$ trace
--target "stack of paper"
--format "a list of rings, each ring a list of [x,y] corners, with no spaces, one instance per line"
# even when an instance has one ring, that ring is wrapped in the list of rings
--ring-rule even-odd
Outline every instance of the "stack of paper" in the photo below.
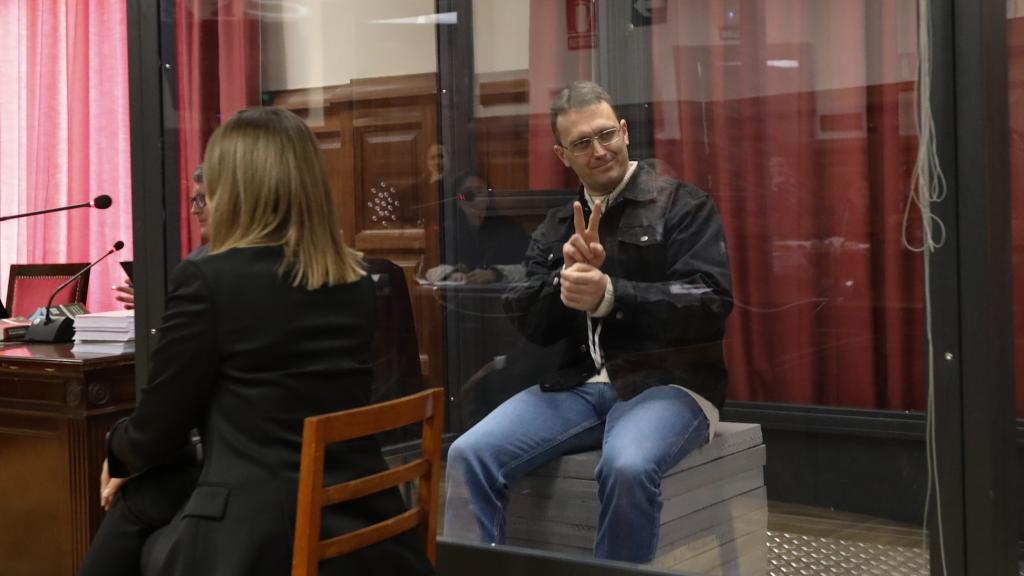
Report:
[[[662,481],[662,508],[655,566],[695,574],[750,576],[765,574],[767,566],[767,514],[763,470],[766,454],[759,425],[721,422],[713,440],[687,457],[665,475]],[[600,506],[594,472],[600,457],[599,450],[562,457],[536,470],[512,487],[507,513],[507,543],[515,545],[591,556]]]
[[[75,330],[73,352],[80,353],[101,353],[105,354],[128,353],[134,352],[135,340],[134,310],[122,310],[87,314],[82,314],[75,317]]]
[[[20,340],[24,339],[25,335],[30,324],[25,318],[7,318],[5,319],[0,319],[0,341],[5,341]]]

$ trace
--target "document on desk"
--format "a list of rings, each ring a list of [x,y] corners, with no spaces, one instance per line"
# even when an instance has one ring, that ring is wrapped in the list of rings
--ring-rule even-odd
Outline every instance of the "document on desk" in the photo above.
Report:
[[[432,281],[422,278],[417,277],[415,279],[418,285],[433,286],[443,287],[450,286],[463,286],[468,284],[464,281],[456,281],[446,280]]]
[[[74,346],[71,352],[82,353],[128,353],[134,351],[135,339],[134,310],[128,310],[115,311],[78,315],[75,320]]]
[[[30,324],[26,318],[6,318],[0,320],[0,341],[6,341],[23,340]]]

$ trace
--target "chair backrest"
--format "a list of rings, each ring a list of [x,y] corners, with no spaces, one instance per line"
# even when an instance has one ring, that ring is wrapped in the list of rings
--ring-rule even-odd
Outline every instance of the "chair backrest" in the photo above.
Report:
[[[88,266],[88,263],[68,263],[64,264],[11,264],[8,278],[7,309],[10,316],[28,316],[38,308],[46,305],[50,296],[58,286]],[[54,299],[53,303],[57,305],[77,302],[85,304],[88,290],[89,271],[86,271],[81,277],[60,292]]]
[[[375,326],[372,350],[374,376],[370,402],[377,403],[413,394],[424,389],[416,329],[408,286],[402,268],[389,260],[381,258],[367,258],[365,262],[375,286]],[[415,440],[418,436],[418,430],[401,429],[379,435],[382,444],[388,445]]]
[[[373,345],[374,371],[373,401],[378,402],[395,398],[421,391],[423,387],[415,322],[409,290],[403,269],[392,261],[381,258],[367,258],[365,262],[375,286],[375,321],[376,327]]]
[[[420,540],[431,563],[435,563],[435,554],[440,466],[441,434],[444,417],[444,391],[440,388],[432,388],[413,395],[361,408],[306,418],[304,423],[292,569],[292,576],[315,576],[318,572],[319,561],[343,555],[387,539],[418,526]],[[422,421],[421,455],[418,459],[376,474],[329,486],[323,486],[325,447],[330,444],[373,435]],[[416,505],[401,514],[361,529],[325,540],[320,541],[321,513],[323,507],[359,498],[413,481],[419,481]]]

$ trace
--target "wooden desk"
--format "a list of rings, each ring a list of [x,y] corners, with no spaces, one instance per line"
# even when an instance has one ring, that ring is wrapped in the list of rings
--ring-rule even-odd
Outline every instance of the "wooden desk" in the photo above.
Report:
[[[69,344],[0,344],[0,573],[6,576],[73,575],[104,515],[99,503],[99,473],[105,453],[105,434],[112,424],[134,408],[134,355],[74,355]]]

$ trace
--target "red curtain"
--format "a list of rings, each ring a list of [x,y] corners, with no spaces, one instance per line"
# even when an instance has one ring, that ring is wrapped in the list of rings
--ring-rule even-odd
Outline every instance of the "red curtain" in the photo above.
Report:
[[[125,241],[126,249],[93,268],[87,306],[94,311],[119,308],[109,287],[125,279],[116,261],[132,259],[132,230],[126,10],[124,0],[8,0],[0,3],[0,214],[11,214],[84,202],[103,193],[112,197],[114,205],[106,210],[84,209],[8,221],[0,225],[0,298],[6,298],[8,268],[11,263],[85,262],[98,258],[118,240]]]
[[[902,219],[917,143],[913,108],[916,19],[913,2],[778,0],[769,12],[761,0],[668,2],[664,22],[651,26],[655,155],[667,170],[711,193],[719,207],[728,237],[736,304],[727,329],[726,349],[730,371],[730,399],[889,409],[925,409],[922,254],[903,247]],[[554,87],[585,76],[550,53],[564,52],[565,28],[550,30],[531,13],[530,119],[538,125],[541,103],[550,101]],[[553,169],[550,130],[531,129],[531,187],[546,188],[565,180],[559,164]],[[908,241],[921,241],[912,218]],[[546,165],[538,162],[545,153],[552,159]]]
[[[729,322],[726,348],[730,366],[730,398],[792,403],[891,409],[925,409],[922,256],[902,246],[902,219],[917,142],[913,129],[913,84],[900,76],[908,55],[898,52],[898,2],[883,3],[870,12],[864,2],[829,3],[827,11],[812,11],[812,1],[790,0],[768,14],[762,2],[710,2],[707,28],[722,30],[739,41],[692,45],[669,38],[679,100],[656,103],[656,114],[678,107],[679,137],[657,140],[657,149],[684,179],[698,184],[716,198],[726,227],[734,279],[735,311]],[[801,41],[812,28],[830,41],[827,46]],[[664,27],[668,31],[686,30],[683,20]],[[682,19],[694,16],[677,10],[671,15]]]
[[[542,0],[531,0],[530,9],[529,94],[529,189],[555,189],[575,186],[578,181],[573,173],[562,165],[552,150],[553,142],[549,111],[551,100],[563,86],[575,80],[593,80],[594,49],[568,49],[566,4],[560,1]]]
[[[260,101],[259,69],[259,21],[246,14],[247,0],[177,0],[176,11],[178,105],[180,170],[179,174],[181,222],[181,250],[183,256],[200,244],[198,227],[194,219],[190,217],[188,199],[193,192],[192,174],[201,161],[208,138],[217,127],[242,108],[258,105]]]

